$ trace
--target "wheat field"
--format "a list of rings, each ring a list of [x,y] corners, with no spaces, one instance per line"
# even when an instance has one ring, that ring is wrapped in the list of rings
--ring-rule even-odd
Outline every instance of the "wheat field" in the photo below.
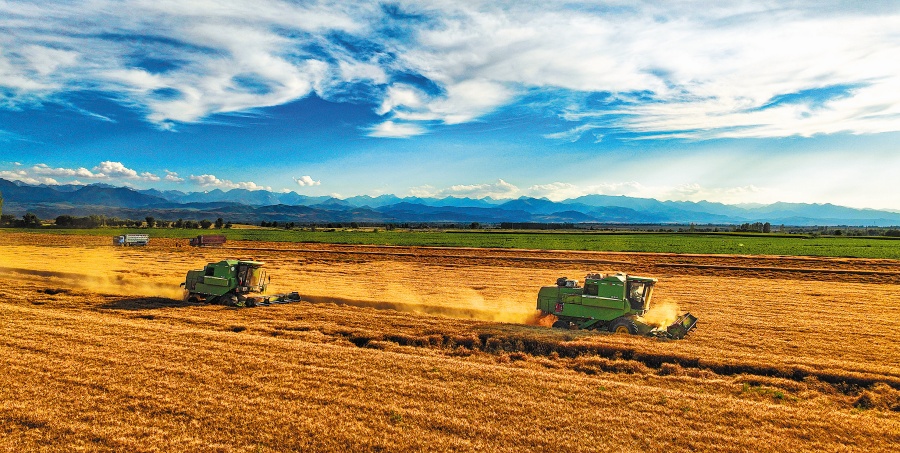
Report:
[[[774,451],[893,451],[900,441],[900,261],[883,260],[542,251],[232,242],[228,248],[190,249],[184,240],[154,238],[147,248],[112,248],[106,238],[1,232],[0,249],[0,451],[605,451],[609,450]],[[654,300],[673,304],[700,317],[697,329],[680,341],[545,328],[538,324],[533,310],[537,289],[561,276],[580,278],[589,271],[623,271],[660,278]],[[297,290],[307,301],[248,310],[182,303],[178,286],[187,270],[231,256],[266,261],[274,292]]]

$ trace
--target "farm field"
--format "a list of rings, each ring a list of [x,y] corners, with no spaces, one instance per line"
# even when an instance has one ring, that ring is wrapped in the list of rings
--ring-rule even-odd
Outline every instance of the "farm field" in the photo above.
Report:
[[[154,237],[145,248],[113,248],[107,236],[2,232],[0,242],[0,451],[604,451],[608,450],[773,451],[892,451],[900,441],[900,263],[896,259],[728,254],[606,252],[329,244],[230,240],[226,248],[189,248],[184,239]],[[537,289],[563,276],[581,279],[589,271],[621,271],[659,278],[653,301],[673,304],[700,317],[697,329],[680,341],[545,328],[533,311]],[[231,256],[266,261],[273,292],[298,291],[308,302],[247,309],[183,303],[179,286],[188,270]]]
[[[804,256],[900,259],[900,238],[882,237],[809,237],[802,235],[715,233],[599,232],[521,232],[497,230],[395,231],[349,230],[291,230],[250,227],[241,225],[233,229],[214,230],[180,229],[136,229],[114,228],[84,229],[43,229],[39,234],[100,236],[106,238],[120,234],[139,232],[149,233],[154,238],[187,238],[201,234],[222,234],[232,241],[238,240],[364,245],[497,248],[630,252]]]

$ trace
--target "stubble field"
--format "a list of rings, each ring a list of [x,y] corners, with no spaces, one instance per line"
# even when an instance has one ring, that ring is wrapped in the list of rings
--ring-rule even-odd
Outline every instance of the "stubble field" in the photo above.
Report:
[[[900,441],[900,263],[895,260],[360,246],[231,241],[228,248],[191,249],[183,239],[154,238],[147,248],[113,248],[106,237],[48,235],[2,232],[0,242],[0,451],[571,451],[642,450],[749,451],[892,451]],[[536,325],[533,309],[537,289],[561,276],[581,279],[588,271],[621,271],[660,278],[653,300],[674,303],[701,318],[697,329],[682,341],[550,329]],[[274,292],[297,290],[309,302],[247,309],[181,303],[179,284],[188,270],[231,256],[266,261]]]

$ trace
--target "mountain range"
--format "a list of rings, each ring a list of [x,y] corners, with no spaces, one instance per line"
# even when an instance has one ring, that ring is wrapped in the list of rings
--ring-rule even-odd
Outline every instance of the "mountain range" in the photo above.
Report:
[[[220,217],[232,222],[251,223],[266,221],[309,223],[356,222],[365,223],[577,223],[662,224],[738,224],[750,222],[769,222],[774,225],[808,226],[821,225],[900,226],[900,212],[845,207],[830,204],[786,203],[781,202],[765,205],[729,205],[715,202],[661,201],[655,199],[602,195],[588,195],[561,201],[526,197],[510,200],[459,198],[454,197],[438,198],[401,197],[393,195],[356,196],[343,199],[325,196],[306,196],[295,192],[279,193],[262,190],[235,189],[224,191],[217,189],[205,192],[162,191],[154,189],[141,190],[104,184],[80,185],[32,185],[0,179],[0,192],[4,199],[4,213],[20,215],[30,211],[41,218],[53,218],[59,215],[85,216],[95,214],[135,219],[153,216],[159,219],[214,219]]]

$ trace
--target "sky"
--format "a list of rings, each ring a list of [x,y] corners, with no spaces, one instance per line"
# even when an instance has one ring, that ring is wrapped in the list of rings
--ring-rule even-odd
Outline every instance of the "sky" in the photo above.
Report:
[[[372,2],[151,0],[21,1],[0,1],[0,178],[35,184],[107,184],[188,192],[238,188],[344,197],[363,195],[494,198],[545,197],[556,201],[594,193],[733,204],[786,202],[831,203],[859,208],[900,209],[900,2],[894,1],[534,1],[412,1]]]

